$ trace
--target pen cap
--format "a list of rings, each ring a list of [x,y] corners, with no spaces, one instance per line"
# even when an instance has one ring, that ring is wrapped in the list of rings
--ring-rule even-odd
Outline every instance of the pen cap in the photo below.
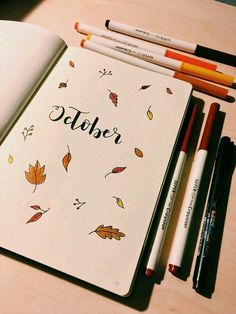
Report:
[[[220,106],[218,103],[212,103],[210,108],[205,126],[200,144],[199,149],[200,150],[208,150],[209,143],[213,128],[217,113],[218,113]]]

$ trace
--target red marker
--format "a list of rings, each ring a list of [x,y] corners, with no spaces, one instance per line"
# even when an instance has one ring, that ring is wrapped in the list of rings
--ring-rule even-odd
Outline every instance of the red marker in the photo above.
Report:
[[[217,103],[212,103],[209,112],[196,158],[194,162],[193,168],[191,172],[179,218],[175,235],[170,256],[169,261],[169,271],[174,274],[179,272],[181,268],[183,256],[186,244],[191,223],[194,209],[204,168],[208,152],[209,143],[212,133],[213,128],[220,105]]]

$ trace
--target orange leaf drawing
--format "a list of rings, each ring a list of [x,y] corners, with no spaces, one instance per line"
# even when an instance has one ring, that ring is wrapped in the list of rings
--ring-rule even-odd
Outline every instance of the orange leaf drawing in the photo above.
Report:
[[[105,226],[102,224],[93,231],[88,234],[90,234],[94,233],[94,232],[103,239],[107,239],[105,238],[111,239],[113,238],[120,241],[121,237],[125,237],[125,234],[121,232],[120,232],[118,228],[114,228],[111,226]]]
[[[63,157],[62,162],[63,165],[66,171],[68,171],[68,166],[70,162],[72,157],[71,156],[70,150],[68,145],[67,144],[68,149],[68,153]]]
[[[39,162],[37,160],[35,166],[29,165],[29,170],[27,173],[25,170],[25,174],[26,178],[30,183],[35,185],[35,187],[33,191],[33,193],[35,192],[37,185],[44,183],[44,182],[46,178],[46,174],[44,174],[45,166],[41,167]]]
[[[136,148],[134,149],[136,150],[134,150],[137,157],[143,158],[141,157],[143,157],[143,153],[140,149]]]
[[[41,217],[43,213],[42,212],[38,212],[32,216],[26,223],[29,223],[34,222],[41,218]]]

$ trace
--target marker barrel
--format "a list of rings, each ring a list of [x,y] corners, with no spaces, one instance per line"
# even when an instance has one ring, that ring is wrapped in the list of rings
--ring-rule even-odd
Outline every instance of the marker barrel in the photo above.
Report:
[[[185,51],[193,54],[196,48],[196,44],[191,43],[160,34],[151,32],[151,31],[135,27],[136,26],[128,25],[115,21],[107,20],[105,25],[108,29],[123,33],[139,38],[146,40],[166,46]]]
[[[199,188],[204,166],[206,160],[207,154],[207,150],[199,150],[197,154],[197,158],[194,162],[194,168],[190,175],[189,181],[187,187],[182,207],[179,218],[175,235],[170,256],[169,261],[169,270],[172,272],[177,272],[181,268],[182,260],[186,244],[190,226],[195,205]],[[175,268],[175,271],[172,269]]]

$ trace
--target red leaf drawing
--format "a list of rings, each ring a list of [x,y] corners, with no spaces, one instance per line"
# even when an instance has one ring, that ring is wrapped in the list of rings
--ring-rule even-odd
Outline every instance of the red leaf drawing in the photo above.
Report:
[[[117,107],[118,99],[118,95],[116,93],[112,92],[109,90],[108,91],[110,92],[109,97],[114,105]]]
[[[105,175],[105,179],[109,174],[116,174],[121,172],[125,170],[127,168],[125,167],[117,167],[113,168],[111,172],[110,172]]]
[[[34,222],[41,218],[41,217],[43,213],[41,212],[39,212],[35,214],[25,223],[29,223]]]
[[[33,205],[29,207],[33,208],[35,210],[41,210],[41,207],[38,205]]]

